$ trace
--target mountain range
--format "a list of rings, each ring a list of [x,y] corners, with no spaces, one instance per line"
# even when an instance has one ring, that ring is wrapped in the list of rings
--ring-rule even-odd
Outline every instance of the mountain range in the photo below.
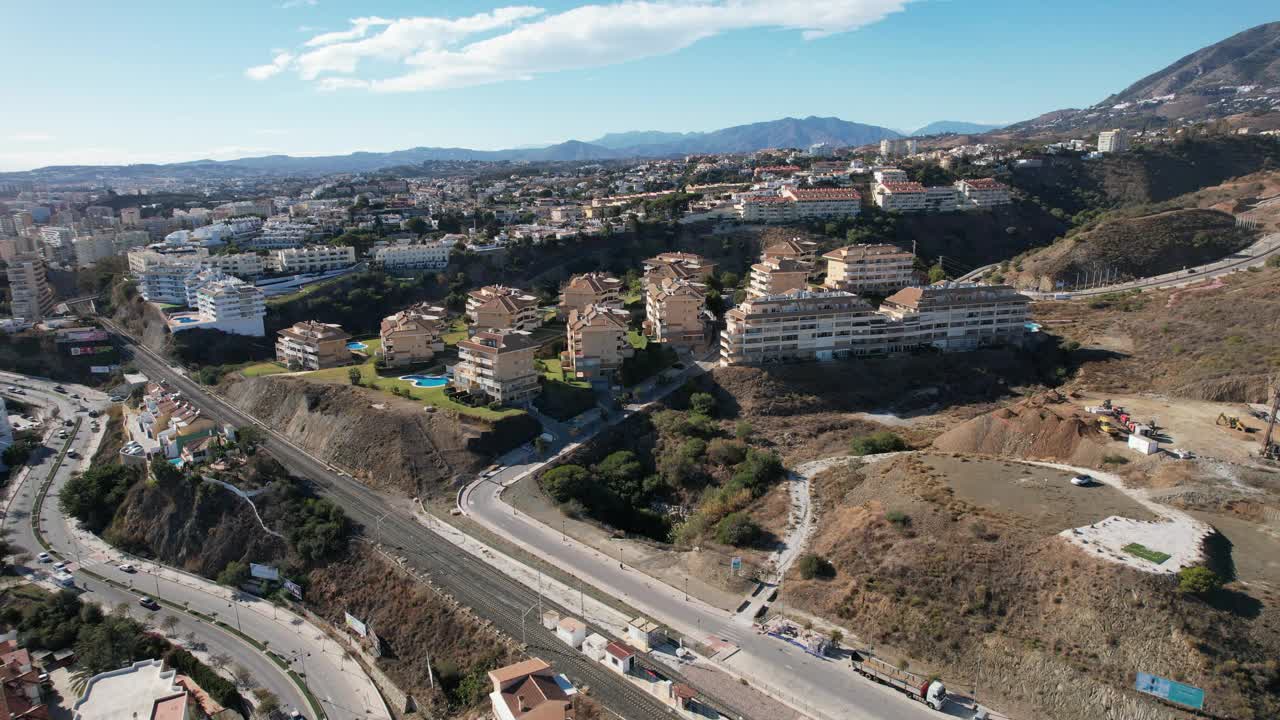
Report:
[[[1196,121],[1213,120],[1249,113],[1269,113],[1280,107],[1280,22],[1272,22],[1248,29],[1185,56],[1088,108],[1056,110],[1004,129],[1019,134],[1043,132],[1074,132],[1115,127],[1140,128],[1180,119]]]
[[[986,124],[958,121],[935,121],[910,133],[910,136],[919,137],[951,133],[958,134],[981,134],[1004,127],[998,124]]]

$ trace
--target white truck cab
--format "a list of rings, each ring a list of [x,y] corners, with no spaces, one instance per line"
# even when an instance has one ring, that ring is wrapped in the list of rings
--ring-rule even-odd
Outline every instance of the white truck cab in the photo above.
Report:
[[[935,710],[941,711],[948,701],[948,695],[944,685],[941,681],[935,680],[929,685],[924,699],[927,704]]]

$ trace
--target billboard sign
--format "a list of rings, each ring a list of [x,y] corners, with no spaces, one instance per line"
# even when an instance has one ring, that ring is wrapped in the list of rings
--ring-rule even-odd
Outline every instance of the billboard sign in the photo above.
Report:
[[[71,329],[57,332],[56,342],[61,343],[73,342],[71,343],[104,342],[109,340],[109,335],[104,331],[96,329]]]
[[[109,374],[120,369],[120,365],[110,365],[100,366],[96,365],[94,366],[90,366],[91,373],[96,374]]]
[[[254,563],[250,563],[250,573],[252,577],[265,580],[278,582],[280,578],[279,571],[275,568],[271,566],[261,565]]]
[[[283,580],[283,585],[286,590],[298,600],[301,601],[303,598],[302,590],[300,586],[287,578]]]
[[[345,618],[347,626],[362,637],[368,637],[368,629],[365,623],[356,618],[349,613],[345,613]]]
[[[1139,691],[1175,703],[1198,710],[1203,710],[1205,694],[1202,689],[1180,683],[1161,677],[1139,672],[1136,679],[1135,688]]]

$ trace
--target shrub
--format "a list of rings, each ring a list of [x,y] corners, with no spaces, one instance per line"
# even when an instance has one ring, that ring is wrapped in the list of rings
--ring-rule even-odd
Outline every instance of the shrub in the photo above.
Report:
[[[1103,463],[1106,464],[1122,465],[1127,464],[1130,462],[1128,458],[1124,456],[1115,454],[1108,454],[1103,456]]]
[[[741,442],[719,439],[713,439],[706,449],[707,458],[718,465],[725,466],[737,465],[745,459],[747,449]]]
[[[551,469],[544,474],[541,479],[541,484],[544,490],[554,499],[558,502],[563,503],[576,499],[580,499],[585,495],[591,484],[591,477],[589,472],[583,467],[576,465],[563,465]]]
[[[760,527],[743,512],[735,512],[726,516],[717,524],[715,534],[716,540],[723,544],[739,547],[752,545],[759,540],[762,532]]]
[[[892,510],[885,513],[885,519],[889,522],[900,528],[908,528],[911,524],[911,517],[904,512],[897,510]]]
[[[745,441],[749,440],[753,434],[754,430],[751,424],[744,420],[736,423],[735,430],[735,437],[740,440]]]
[[[752,497],[761,497],[772,483],[781,477],[784,471],[780,458],[775,453],[761,451],[753,448],[747,451],[745,459],[737,465],[730,486],[732,488],[745,488],[751,491]]]
[[[692,412],[701,415],[712,417],[715,415],[717,404],[715,397],[709,393],[701,392],[693,394],[690,398],[689,407]]]
[[[1189,566],[1179,571],[1179,590],[1186,593],[1204,596],[1213,593],[1222,588],[1223,582],[1218,575],[1208,568],[1201,566]]]
[[[858,456],[903,451],[909,449],[909,446],[903,438],[896,434],[888,431],[883,431],[857,437],[852,440],[850,445],[851,453]]]
[[[1266,266],[1270,268],[1280,268],[1280,255],[1273,255],[1266,260]]]
[[[806,554],[799,559],[798,564],[798,568],[802,578],[807,580],[816,578],[823,579],[829,579],[835,576],[836,572],[834,566],[824,557],[814,554]]]

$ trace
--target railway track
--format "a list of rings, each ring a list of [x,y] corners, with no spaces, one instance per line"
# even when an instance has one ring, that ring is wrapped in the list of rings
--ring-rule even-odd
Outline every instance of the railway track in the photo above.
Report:
[[[284,438],[281,434],[202,388],[189,378],[173,371],[163,359],[137,344],[128,334],[105,319],[104,324],[118,336],[137,366],[155,378],[164,378],[211,418],[238,426],[255,425],[263,430],[266,449],[293,472],[314,482],[318,492],[339,503],[368,539],[393,551],[408,567],[428,576],[434,585],[511,638],[527,637],[529,651],[542,657],[576,683],[590,688],[591,696],[616,715],[633,720],[655,720],[672,717],[672,710],[622,677],[564,645],[554,634],[541,626],[541,617],[527,617],[526,613],[538,604],[537,593],[471,556],[457,551],[453,544],[417,521],[406,499],[385,496],[354,480],[346,479]],[[719,699],[701,692],[699,700],[730,716],[750,720],[750,716]],[[679,674],[646,661],[637,664],[681,682]],[[543,598],[542,607],[570,614],[568,610]]]

